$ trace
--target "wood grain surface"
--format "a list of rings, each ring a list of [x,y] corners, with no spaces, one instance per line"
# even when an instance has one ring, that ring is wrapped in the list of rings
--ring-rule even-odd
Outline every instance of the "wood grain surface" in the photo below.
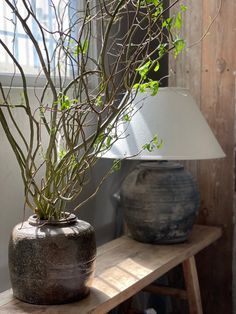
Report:
[[[96,272],[90,295],[82,301],[65,305],[51,306],[40,306],[27,304],[14,299],[10,290],[0,294],[0,314],[11,314],[15,313],[24,314],[28,313],[37,314],[43,313],[46,314],[73,314],[77,313],[84,314],[90,313],[103,314],[129,298],[174,267],[200,251],[218,239],[221,235],[221,229],[216,227],[209,227],[196,225],[189,239],[186,243],[171,245],[155,245],[140,243],[126,236],[121,237],[106,244],[98,249]]]
[[[188,0],[184,2],[188,7],[184,21],[183,37],[187,38],[187,48],[176,60],[170,59],[170,67],[174,72],[169,81],[170,85],[175,86],[188,87],[196,100],[202,112],[226,154],[226,158],[219,160],[185,162],[185,166],[191,171],[198,181],[201,197],[201,206],[199,218],[199,223],[204,224],[221,226],[223,230],[223,235],[218,246],[213,246],[208,250],[198,256],[197,262],[200,285],[202,292],[202,301],[205,314],[213,314],[232,313],[232,260],[233,238],[233,212],[235,204],[234,198],[235,190],[235,154],[234,150],[235,142],[235,77],[236,61],[235,54],[236,0]],[[213,287],[219,287],[213,296],[211,292]]]

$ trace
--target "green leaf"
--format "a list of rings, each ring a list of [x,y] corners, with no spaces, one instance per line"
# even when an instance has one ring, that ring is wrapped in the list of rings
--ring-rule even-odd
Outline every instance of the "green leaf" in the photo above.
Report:
[[[182,4],[180,6],[181,11],[184,12],[187,10],[187,6]]]
[[[115,160],[114,159],[112,167],[112,171],[115,172],[119,171],[121,168],[121,160],[119,159]]]
[[[142,83],[144,84],[140,84],[139,89],[141,93],[145,92],[148,87],[149,87],[149,83]]]
[[[109,148],[111,146],[112,136],[110,135],[108,135],[106,139],[106,147]]]
[[[157,61],[156,60],[156,65],[154,69],[155,73],[156,72],[158,71],[160,67],[160,63]]]
[[[150,143],[146,143],[145,146],[144,144],[142,148],[145,150],[148,150],[150,153],[152,151],[151,144]]]
[[[138,88],[141,93],[145,92],[148,87],[152,92],[152,94],[150,95],[155,96],[157,94],[159,87],[159,83],[160,82],[156,81],[150,79],[149,81],[141,84],[135,84],[134,87],[137,91]]]
[[[82,53],[85,54],[88,50],[89,45],[89,41],[86,39],[83,44],[82,49]]]
[[[131,121],[131,117],[127,114],[126,113],[123,117],[123,121],[127,122]]]
[[[95,105],[98,107],[103,107],[102,97],[103,96],[99,95],[96,100]]]
[[[149,71],[151,63],[150,59],[149,61],[148,61],[143,65],[135,70],[138,71],[142,79],[146,79],[147,77],[147,75]]]
[[[159,149],[163,146],[163,140],[159,141],[158,135],[155,135],[152,141],[156,148]]]
[[[156,5],[154,6],[158,6],[160,2],[159,0],[147,0],[147,3],[150,3]]]
[[[83,53],[81,54],[86,54],[86,53],[88,50],[89,45],[89,41],[86,39],[84,42],[79,45],[75,47],[74,54],[75,58],[76,57],[80,54]]]
[[[170,32],[173,25],[174,19],[173,21],[173,17],[169,17],[163,21],[162,26],[164,28],[165,28]]]
[[[155,18],[156,17],[159,17],[163,12],[163,5],[161,4],[159,4],[159,7],[158,5],[156,11],[151,15]]]
[[[174,27],[175,27],[180,30],[182,26],[182,17],[180,12],[179,11],[176,17]]]
[[[56,134],[57,130],[57,128],[55,127],[50,129],[50,134],[52,134],[52,135]]]
[[[174,43],[174,53],[175,59],[179,54],[182,50],[183,50],[185,46],[185,42],[184,39],[177,38],[174,42],[173,45]]]
[[[59,159],[61,160],[66,154],[66,150],[63,150],[63,149],[59,151]]]
[[[155,96],[158,92],[159,86],[159,82],[157,81],[153,81],[152,79],[149,83],[149,86],[152,92],[152,94],[150,95]]]
[[[77,161],[75,156],[73,154],[70,158],[70,169],[74,170],[73,169],[77,166]]]
[[[69,109],[71,107],[72,103],[72,102],[69,98],[69,96],[65,95],[63,95],[61,101],[61,108],[62,110]]]
[[[149,150],[147,151],[151,152],[155,149],[160,149],[163,145],[163,141],[161,140],[160,142],[157,135],[154,135],[153,139],[148,143],[144,144],[142,148],[145,150]]]
[[[140,85],[141,84],[137,83],[133,85],[133,88],[136,90],[138,90],[140,86]]]
[[[61,110],[69,109],[74,103],[75,103],[79,101],[76,99],[71,100],[68,95],[64,95],[61,93],[59,93],[58,98],[54,103],[54,106],[60,105],[61,106]]]
[[[97,137],[95,141],[94,146],[96,148],[103,142],[105,135],[103,131],[102,133],[100,133]]]
[[[158,6],[160,4],[160,0],[144,0],[140,1],[141,6],[147,6],[147,4],[153,4],[154,6]]]
[[[166,43],[164,44],[159,44],[158,49],[159,58],[163,57],[163,56],[167,51],[167,47],[166,49],[167,45]]]

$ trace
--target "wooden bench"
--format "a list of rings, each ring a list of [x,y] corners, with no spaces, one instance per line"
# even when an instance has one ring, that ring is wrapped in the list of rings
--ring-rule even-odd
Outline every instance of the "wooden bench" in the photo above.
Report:
[[[21,314],[27,313],[28,314],[40,313],[49,314],[84,314],[88,313],[103,314],[107,312],[130,298],[144,288],[149,291],[165,294],[176,295],[188,299],[191,314],[202,314],[202,308],[198,280],[194,256],[215,241],[221,236],[221,228],[196,225],[189,239],[186,243],[171,245],[155,245],[140,243],[126,236],[121,237],[110,242],[98,248],[96,272],[90,295],[84,300],[74,303],[64,305],[46,306],[41,306],[26,304],[14,298],[10,289],[0,294],[0,314],[11,314],[16,313]],[[167,288],[161,288],[150,284],[176,266],[183,263],[186,286],[186,291]]]

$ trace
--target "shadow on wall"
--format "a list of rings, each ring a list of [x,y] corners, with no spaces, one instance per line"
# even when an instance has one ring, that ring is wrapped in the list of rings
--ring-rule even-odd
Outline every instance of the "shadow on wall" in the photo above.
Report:
[[[20,171],[14,156],[1,128],[0,129],[0,141],[1,145],[0,154],[0,292],[5,290],[10,287],[8,272],[8,243],[10,236],[12,230],[15,225],[20,222],[24,219],[24,211],[23,209],[24,205],[23,186],[21,179]],[[30,212],[26,212],[25,216],[28,217]]]
[[[122,181],[130,170],[137,164],[137,161],[124,161],[122,164],[121,170],[108,177],[101,187],[96,196],[83,206],[78,212],[79,219],[86,220],[94,226],[96,232],[97,244],[100,245],[116,237],[121,235],[123,223],[123,214],[122,209],[113,195],[118,193]],[[109,159],[101,159],[94,168],[92,172],[92,177],[81,198],[82,199],[93,193],[102,176],[111,168],[113,161]]]

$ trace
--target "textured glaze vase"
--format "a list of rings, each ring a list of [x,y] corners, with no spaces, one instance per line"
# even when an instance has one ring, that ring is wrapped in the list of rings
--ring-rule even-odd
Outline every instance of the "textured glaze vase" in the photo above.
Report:
[[[26,302],[36,304],[59,304],[72,302],[83,298],[88,295],[93,276],[95,263],[96,249],[94,230],[89,223],[77,219],[75,215],[71,214],[68,218],[58,222],[46,223],[42,221],[37,221],[35,217],[31,216],[29,220],[14,227],[9,244],[9,263],[10,277],[14,296],[19,299]]]
[[[189,172],[185,170],[183,166],[177,163],[171,162],[147,162],[141,164],[137,167],[127,176],[122,185],[121,192],[121,201],[124,211],[125,220],[132,237],[138,241],[150,243],[176,243],[185,241],[188,237],[191,231],[197,215],[199,206],[199,195],[195,180]]]

